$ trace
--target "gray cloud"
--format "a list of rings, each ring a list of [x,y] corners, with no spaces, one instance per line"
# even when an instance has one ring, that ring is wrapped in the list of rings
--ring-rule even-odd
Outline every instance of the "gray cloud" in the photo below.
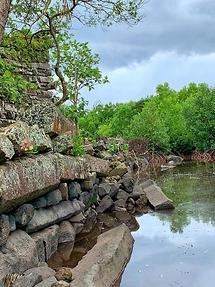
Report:
[[[125,25],[117,25],[109,29],[80,27],[80,26],[75,27],[75,34],[78,39],[84,41],[88,41],[91,47],[100,54],[103,66],[110,69],[125,66],[135,62],[140,62],[149,58],[154,54],[161,52],[174,51],[179,54],[189,55],[193,53],[204,54],[215,52],[215,35],[213,28],[215,25],[215,0],[150,0],[146,2],[143,11],[145,16],[142,23],[133,27],[129,27]]]

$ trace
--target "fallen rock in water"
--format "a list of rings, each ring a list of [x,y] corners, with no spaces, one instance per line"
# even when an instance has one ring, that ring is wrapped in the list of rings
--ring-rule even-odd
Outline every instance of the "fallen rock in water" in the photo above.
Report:
[[[156,210],[174,209],[174,206],[172,200],[169,199],[162,191],[160,187],[155,184],[154,184],[144,188],[144,190],[145,194],[151,206]]]
[[[128,261],[129,261],[133,246],[133,239],[128,227],[124,224],[121,225],[102,234],[98,238],[97,243],[87,254],[72,271],[73,271],[74,280],[70,283],[70,287],[98,287],[113,286],[116,281],[122,273]]]
[[[170,154],[167,158],[168,161],[168,165],[171,166],[175,166],[179,165],[183,162],[183,158],[179,156],[171,155]]]

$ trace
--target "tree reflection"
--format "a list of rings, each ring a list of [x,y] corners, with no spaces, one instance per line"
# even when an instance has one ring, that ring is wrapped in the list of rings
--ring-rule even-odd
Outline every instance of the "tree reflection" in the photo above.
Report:
[[[183,233],[184,228],[189,225],[192,218],[198,222],[209,223],[215,226],[215,214],[214,210],[215,202],[215,164],[189,164],[189,163],[172,170],[170,170],[157,177],[156,180],[166,195],[173,200],[176,208],[169,217],[166,213],[158,213],[159,219],[165,222],[169,222],[171,231],[174,233]]]

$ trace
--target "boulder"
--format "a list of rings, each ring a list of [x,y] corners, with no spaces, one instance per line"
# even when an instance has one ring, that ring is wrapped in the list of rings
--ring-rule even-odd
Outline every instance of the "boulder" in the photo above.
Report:
[[[7,136],[6,136],[2,134],[0,134],[0,163],[2,163],[6,161],[7,160],[8,160],[12,159],[15,154],[14,148],[12,143]]]
[[[42,276],[38,274],[34,273],[30,273],[30,274],[22,276],[17,279],[13,285],[13,287],[23,287],[25,286],[30,287],[34,287],[34,286],[42,281]]]
[[[47,228],[39,232],[37,232],[31,235],[31,237],[34,241],[36,245],[39,259],[40,262],[46,261],[57,251],[59,238],[59,227],[58,225],[54,225],[52,226]]]
[[[26,270],[34,267],[38,265],[38,257],[36,245],[33,239],[25,232],[21,230],[17,230],[10,234],[5,247],[6,249],[6,254],[4,254],[0,253],[0,279],[2,279],[6,274],[11,273],[16,273],[21,274],[26,271]]]
[[[75,239],[76,233],[72,225],[69,221],[64,221],[60,223],[59,228],[59,238],[58,242],[61,243],[71,242],[75,242]]]
[[[59,281],[61,280],[65,281],[69,283],[73,280],[73,276],[72,269],[67,267],[63,267],[59,269],[58,269],[55,275],[55,278]]]
[[[30,137],[30,131],[28,126],[26,123],[19,121],[7,127],[3,128],[0,129],[0,134],[3,135],[7,136],[7,138],[11,141],[16,152],[16,153],[21,154],[22,154],[33,151],[34,147],[33,143]]]
[[[23,121],[27,123],[31,126],[37,124],[39,127],[44,129],[45,133],[50,135],[50,136],[62,134],[66,132],[71,132],[74,136],[76,132],[75,124],[71,121],[64,117],[56,106],[55,104],[49,102],[43,101],[33,106],[25,111],[21,117]]]
[[[39,267],[35,267],[27,270],[24,274],[24,276],[26,276],[32,274],[36,274],[40,276],[41,277],[41,281],[51,277],[55,276],[56,272],[52,269],[47,266],[43,266]]]
[[[89,172],[96,172],[98,176],[108,176],[109,173],[111,168],[110,167],[110,162],[106,160],[100,159],[89,155],[85,155],[84,158],[87,163],[89,168]]]
[[[6,244],[7,241],[10,233],[10,226],[9,217],[6,215],[2,215],[4,214],[0,215],[0,247]]]
[[[156,210],[170,209],[174,209],[174,206],[172,200],[171,200],[164,194],[160,188],[160,187],[155,184],[153,184],[144,189],[146,196],[151,206]]]
[[[35,209],[43,208],[47,206],[47,201],[45,196],[41,197],[38,197],[40,198],[34,200],[32,203],[32,205],[33,205]]]
[[[55,152],[63,154],[71,154],[73,146],[73,141],[74,133],[70,131],[63,134],[61,134],[56,137],[52,140],[53,150]]]
[[[127,226],[123,224],[102,234],[98,238],[97,243],[78,264],[73,270],[73,274],[74,280],[70,283],[70,287],[92,287],[109,286],[113,286],[122,273],[128,261],[129,261],[132,250],[133,244],[133,239],[131,234]]]
[[[108,175],[109,177],[116,176],[120,176],[120,177],[127,173],[128,171],[128,169],[126,165],[124,164],[126,163],[121,162],[117,162],[115,167],[110,171]]]
[[[140,198],[140,197],[145,195],[145,193],[143,189],[140,185],[136,184],[135,186],[134,184],[133,192],[130,194],[133,199],[136,200]]]
[[[24,158],[14,161],[10,161],[6,164],[0,166],[0,195],[1,199],[0,204],[0,213],[7,212],[28,201],[38,198],[59,185],[61,181],[65,181],[85,178],[90,168],[84,159],[56,154],[39,155],[31,158]]]
[[[50,192],[46,195],[46,198],[47,206],[51,206],[56,205],[62,201],[62,198],[61,191],[58,189],[55,190]]]
[[[117,197],[116,195],[117,200],[123,199],[123,200],[127,201],[130,195],[131,194],[129,194],[125,191],[121,189],[120,189],[118,193],[117,192]]]
[[[111,188],[109,194],[111,198],[114,198],[117,194],[119,192],[120,184],[116,183],[112,183],[114,184],[111,184]]]
[[[128,193],[132,193],[134,186],[134,179],[129,177],[127,177],[123,179],[121,183],[122,185],[122,189],[126,191]]]
[[[111,189],[111,185],[107,183],[103,183],[99,185],[98,188],[98,193],[100,197],[105,197],[103,196],[109,195]]]
[[[26,229],[28,233],[32,233],[40,230],[49,226],[70,218],[82,212],[83,210],[83,206],[76,200],[72,201],[64,201],[60,203],[57,205],[44,209],[35,210],[34,215],[32,219],[28,224],[26,227]]]
[[[112,198],[108,195],[106,195],[101,201],[97,207],[96,210],[97,213],[102,213],[106,211],[110,210],[113,204],[113,202]]]
[[[34,148],[34,151],[35,153],[49,151],[47,150],[52,150],[52,143],[50,137],[47,135],[45,133],[43,129],[38,127],[38,125],[33,125],[29,130],[29,136]]]
[[[53,276],[51,277],[50,277],[46,279],[39,283],[40,284],[35,285],[35,287],[53,287],[51,286],[57,282],[57,281],[55,277]]]
[[[33,205],[29,204],[23,204],[17,209],[16,210],[14,213],[15,220],[18,226],[22,227],[27,225],[31,220],[34,214],[34,209]]]

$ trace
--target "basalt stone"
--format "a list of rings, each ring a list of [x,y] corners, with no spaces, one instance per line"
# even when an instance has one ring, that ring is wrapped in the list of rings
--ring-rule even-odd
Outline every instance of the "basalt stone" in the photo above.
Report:
[[[115,286],[116,281],[118,280],[121,274],[130,258],[132,250],[133,244],[133,239],[131,234],[128,228],[124,224],[101,234],[98,238],[97,243],[87,254],[72,271],[73,272],[74,280],[70,283],[70,287],[74,287],[81,286],[79,287],[106,286]]]
[[[145,193],[142,187],[141,186],[136,184],[135,186],[134,184],[133,192],[132,190],[131,196],[134,200],[138,200],[136,199],[140,198],[140,196],[144,196],[145,194]]]
[[[6,244],[7,241],[10,233],[10,226],[9,217],[6,215],[0,215],[0,247]]]
[[[110,171],[108,176],[110,177],[115,176],[120,176],[120,177],[127,173],[128,171],[128,169],[126,165],[124,165],[126,164],[122,162],[118,162],[114,168]]]
[[[59,228],[59,243],[74,242],[75,242],[75,236],[76,234],[74,229],[72,225],[69,221],[64,221],[60,223]]]
[[[29,269],[24,273],[25,276],[31,274],[37,274],[42,277],[41,281],[51,277],[55,276],[55,274],[56,272],[52,269],[47,266],[39,266],[41,267],[37,267]]]
[[[122,188],[128,193],[132,193],[134,186],[134,179],[132,178],[124,178],[122,181]]]
[[[28,224],[26,227],[26,229],[28,233],[32,233],[40,230],[54,224],[70,218],[82,212],[84,208],[82,204],[78,201],[76,199],[71,202],[72,201],[64,201],[62,202],[57,205],[44,209],[35,210],[34,215],[32,219]]]
[[[69,131],[74,133],[72,134],[75,135],[76,131],[75,124],[71,121],[64,117],[54,103],[44,101],[42,102],[34,105],[30,108],[25,111],[22,116],[22,120],[29,124],[31,126],[37,124],[39,127],[44,129],[45,133],[51,135],[51,136],[56,135],[62,134]]]
[[[34,213],[34,209],[33,205],[29,204],[24,204],[18,208],[15,212],[14,214],[15,218],[15,220],[18,226],[25,226],[30,222],[33,217]]]
[[[77,182],[69,182],[68,185],[69,199],[72,200],[79,197],[81,192],[81,187],[79,183]]]
[[[120,185],[121,184],[116,183],[112,184],[111,183],[111,188],[109,194],[111,198],[117,197],[116,196],[119,191]]]
[[[101,201],[97,207],[96,210],[97,213],[102,213],[106,211],[110,210],[113,204],[113,201],[109,195],[106,195]]]
[[[48,278],[39,283],[40,284],[35,285],[35,287],[52,287],[53,284],[57,282],[56,278],[54,276],[49,278]]]
[[[100,184],[98,187],[98,193],[100,197],[105,197],[103,196],[109,195],[111,188],[110,184],[106,183],[102,183],[104,184]]]
[[[32,268],[38,265],[38,257],[36,245],[33,239],[25,232],[21,230],[17,230],[13,232],[12,232],[9,237],[7,241],[6,248],[7,249],[6,260],[9,264],[10,269],[8,269],[8,272],[21,274],[27,270],[27,269]],[[0,279],[2,274],[0,271]],[[0,269],[1,271],[1,266]]]
[[[0,129],[0,134],[7,136],[12,143],[15,150],[18,154],[21,154],[32,151],[34,148],[32,140],[30,139],[29,128],[27,124],[23,122],[19,121],[7,127],[3,128]]]
[[[51,192],[49,192],[46,196],[47,206],[49,206],[56,205],[62,201],[62,197],[61,192],[58,188],[57,190],[55,190]]]
[[[85,206],[85,210],[89,208],[91,206],[97,203],[97,194],[98,194],[96,189],[92,189],[94,190],[88,192],[86,191],[81,193],[80,198],[80,199],[84,204]]]
[[[117,194],[116,198],[118,199],[116,200],[122,199],[126,201],[128,200],[126,199],[128,199],[130,195],[125,191],[120,189],[118,193]]]
[[[78,234],[82,231],[85,226],[84,224],[86,221],[86,217],[82,214],[84,213],[81,213],[77,215],[69,219],[69,220],[72,225],[74,229],[76,234]]]
[[[13,287],[25,287],[23,286],[30,287],[34,287],[34,286],[42,281],[42,276],[38,274],[34,273],[29,274],[24,276],[19,277],[15,282],[13,285]]]
[[[73,146],[73,139],[74,135],[73,132],[70,131],[63,134],[59,135],[52,140],[53,148],[54,152],[57,152],[63,154],[71,154],[71,153]]]
[[[40,197],[32,202],[32,206],[33,205],[35,209],[43,208],[47,206],[47,201],[45,196],[41,197]]]
[[[10,232],[12,232],[16,230],[16,222],[15,217],[11,214],[7,215],[9,216]]]
[[[12,143],[7,136],[0,134],[0,163],[2,163],[6,161],[7,160],[8,160],[12,159],[15,154],[14,148]]]
[[[66,200],[65,201],[69,199],[68,184],[66,183],[60,183],[59,188],[59,189],[61,192],[62,200]]]
[[[28,130],[30,130],[29,135],[34,147],[35,152],[44,152],[50,150],[52,150],[52,143],[50,137],[47,135],[45,133],[43,129],[38,127],[38,125],[34,125]]]
[[[39,232],[32,234],[31,236],[35,243],[37,247],[37,251],[40,256],[39,255],[39,260],[44,259],[46,259],[43,261],[48,261],[49,258],[56,252],[58,247],[59,233],[59,227],[58,225],[54,225],[52,226],[47,228]]]

